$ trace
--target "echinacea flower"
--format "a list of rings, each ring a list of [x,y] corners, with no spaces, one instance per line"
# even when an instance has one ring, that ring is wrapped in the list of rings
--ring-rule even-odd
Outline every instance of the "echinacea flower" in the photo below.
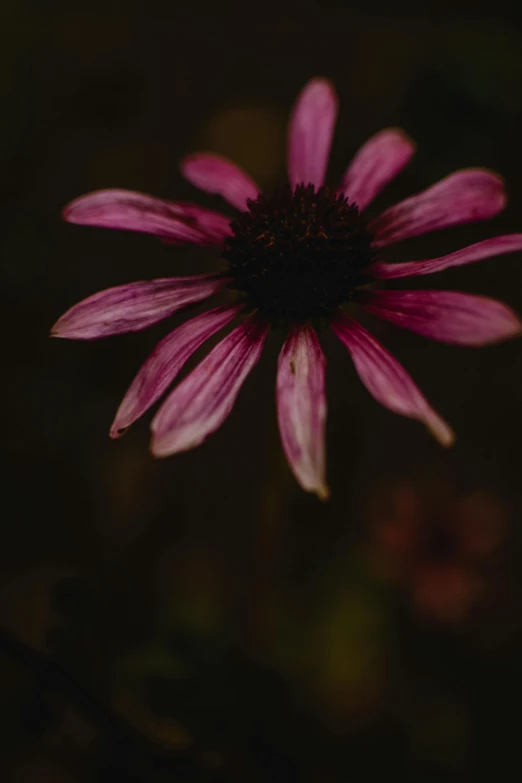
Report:
[[[233,219],[193,204],[169,202],[127,190],[104,190],[85,195],[65,207],[64,217],[68,222],[150,233],[172,244],[190,243],[218,248],[228,267],[220,274],[141,281],[103,290],[72,307],[53,327],[53,336],[77,339],[91,339],[140,330],[193,303],[200,302],[225,289],[234,293],[234,301],[199,315],[173,331],[156,346],[127,391],[112,425],[111,437],[118,437],[165,393],[187,360],[204,342],[239,316],[243,318],[166,398],[152,421],[152,453],[160,458],[195,447],[219,427],[230,413],[244,380],[259,359],[271,324],[286,328],[286,338],[279,356],[276,385],[278,420],[283,447],[292,470],[303,489],[326,499],[324,428],[326,415],[325,358],[317,336],[317,327],[330,326],[349,351],[362,382],[377,401],[394,412],[422,421],[444,446],[453,443],[453,431],[433,409],[400,363],[364,328],[344,311],[347,303],[358,305],[362,310],[436,340],[465,345],[485,345],[520,334],[522,323],[507,305],[485,297],[445,291],[409,291],[372,289],[370,283],[435,272],[522,248],[522,233],[488,239],[439,258],[390,264],[381,259],[381,249],[400,240],[458,224],[490,218],[502,210],[506,202],[502,178],[489,170],[471,168],[457,171],[431,187],[395,205],[369,222],[362,213],[389,181],[405,167],[415,151],[412,141],[399,129],[385,129],[369,139],[352,160],[337,189],[323,184],[337,115],[337,99],[330,82],[316,78],[306,85],[295,105],[289,125],[288,156],[289,184],[272,193],[262,194],[252,179],[232,162],[211,153],[196,153],[182,160],[181,171],[193,185],[209,193],[222,195],[237,211]]]

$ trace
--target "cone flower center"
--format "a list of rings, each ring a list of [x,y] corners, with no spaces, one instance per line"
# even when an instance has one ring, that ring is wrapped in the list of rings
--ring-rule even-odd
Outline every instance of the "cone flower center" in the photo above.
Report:
[[[372,263],[371,236],[355,204],[350,204],[342,194],[323,186],[316,190],[312,184],[297,186],[293,191],[288,185],[268,196],[261,194],[231,224],[233,234],[225,240],[223,256],[228,262],[231,288],[243,293],[251,306],[259,309],[271,318],[299,320],[324,316],[341,304],[349,300],[354,290],[366,281],[364,270]]]

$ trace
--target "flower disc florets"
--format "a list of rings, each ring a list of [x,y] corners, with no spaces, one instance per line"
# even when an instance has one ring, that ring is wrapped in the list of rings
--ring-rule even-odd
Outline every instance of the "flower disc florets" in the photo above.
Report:
[[[326,315],[332,310],[349,299],[355,288],[365,282],[364,270],[372,263],[371,236],[355,204],[350,204],[342,194],[323,185],[316,191],[313,185],[302,185],[292,190],[289,185],[268,196],[260,194],[257,199],[248,201],[248,210],[241,213],[231,225],[233,232],[225,241],[224,258],[228,261],[231,280],[230,287],[244,293],[250,304],[272,318],[301,320]]]

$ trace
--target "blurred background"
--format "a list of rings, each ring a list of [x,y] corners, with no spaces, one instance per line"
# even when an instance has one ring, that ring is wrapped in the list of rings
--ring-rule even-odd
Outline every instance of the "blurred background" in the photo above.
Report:
[[[275,417],[274,382],[280,336],[274,335],[224,427],[195,451],[157,462],[148,453],[150,414],[117,443],[107,437],[112,418],[132,377],[157,341],[186,314],[141,333],[86,344],[48,339],[49,328],[70,305],[100,289],[138,279],[218,270],[222,263],[213,250],[168,247],[149,237],[68,225],[59,220],[64,203],[92,189],[120,187],[221,208],[219,200],[196,192],[178,174],[179,158],[203,148],[233,157],[267,190],[285,181],[285,124],[296,94],[310,77],[323,74],[335,82],[342,106],[329,169],[330,183],[338,181],[354,151],[372,132],[400,124],[419,144],[411,166],[378,198],[373,213],[459,168],[482,164],[506,176],[511,204],[496,220],[413,240],[393,250],[392,258],[405,260],[439,255],[491,235],[522,230],[522,9],[514,2],[352,3],[336,0],[188,3],[128,0],[92,0],[88,3],[2,0],[0,11],[0,145],[3,401],[0,546],[0,775],[9,783],[123,781],[343,783],[348,780],[471,781],[516,779],[522,685],[522,494],[521,490],[522,342],[477,349],[438,345],[384,323],[367,323],[409,370],[433,404],[458,432],[454,449],[443,451],[418,424],[381,409],[361,386],[344,347],[324,335],[328,364],[328,470],[332,499],[323,504],[299,490],[282,458]],[[423,279],[419,287],[448,288],[496,296],[522,312],[522,254],[513,254]]]

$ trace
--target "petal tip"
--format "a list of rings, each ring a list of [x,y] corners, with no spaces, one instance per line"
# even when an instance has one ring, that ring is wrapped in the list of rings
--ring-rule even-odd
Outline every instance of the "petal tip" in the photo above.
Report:
[[[70,223],[82,223],[81,212],[81,208],[84,202],[97,194],[100,191],[96,191],[95,193],[83,195],[67,203],[61,210],[61,217],[63,221]]]
[[[131,424],[125,425],[117,424],[116,420],[111,427],[109,434],[110,438],[115,440],[120,438],[127,433],[130,428]]]
[[[312,89],[323,89],[328,91],[334,96],[336,96],[336,91],[333,82],[328,78],[324,76],[315,76],[308,81],[303,88],[303,92]]]
[[[522,321],[519,317],[510,307],[499,302],[498,304],[501,309],[499,321],[489,333],[481,335],[481,339],[478,339],[470,344],[478,346],[491,345],[521,337],[522,335]],[[496,300],[489,300],[494,303]]]
[[[71,201],[61,208],[61,218],[66,222],[73,222],[71,219],[71,214],[73,210],[73,206],[75,203],[75,201]]]
[[[330,489],[326,484],[322,484],[313,490],[320,501],[325,502],[330,499]]]
[[[497,204],[498,212],[500,212],[504,210],[508,202],[508,197],[503,183],[499,192]]]
[[[489,178],[491,185],[495,187],[496,191],[496,198],[491,205],[491,215],[492,217],[499,213],[506,207],[508,199],[506,188],[506,180],[500,173],[484,167],[485,168],[472,169],[469,171],[481,173]]]
[[[318,102],[325,107],[330,107],[336,115],[339,101],[337,93],[334,85],[332,81],[325,77],[318,76],[313,78],[306,83],[300,94],[299,98],[311,99]]]
[[[179,168],[182,174],[185,175],[187,167],[190,167],[191,163],[198,159],[202,153],[194,152],[195,153],[190,153],[182,157],[179,163]],[[211,153],[204,153],[207,154],[213,154]]]
[[[522,336],[522,320],[514,313],[512,313],[512,319],[510,323],[506,326],[505,334],[499,340],[505,339],[506,340],[517,338]]]
[[[427,428],[433,437],[437,440],[439,444],[446,448],[450,448],[454,445],[456,438],[455,433],[451,427],[444,421],[437,416],[431,418],[425,422]]]
[[[177,448],[168,447],[164,440],[158,437],[153,434],[149,447],[150,454],[156,459],[163,459],[167,457],[171,456],[177,452]]]
[[[63,338],[68,337],[61,328],[61,324],[62,318],[60,318],[51,328],[49,332],[49,338]]]
[[[149,445],[149,451],[152,457],[157,458],[161,458],[167,455],[159,449],[157,440],[153,435]]]
[[[396,137],[400,140],[416,150],[417,144],[412,138],[406,131],[405,129],[399,126],[391,126],[386,128],[381,131],[382,134],[387,134],[392,135]]]

